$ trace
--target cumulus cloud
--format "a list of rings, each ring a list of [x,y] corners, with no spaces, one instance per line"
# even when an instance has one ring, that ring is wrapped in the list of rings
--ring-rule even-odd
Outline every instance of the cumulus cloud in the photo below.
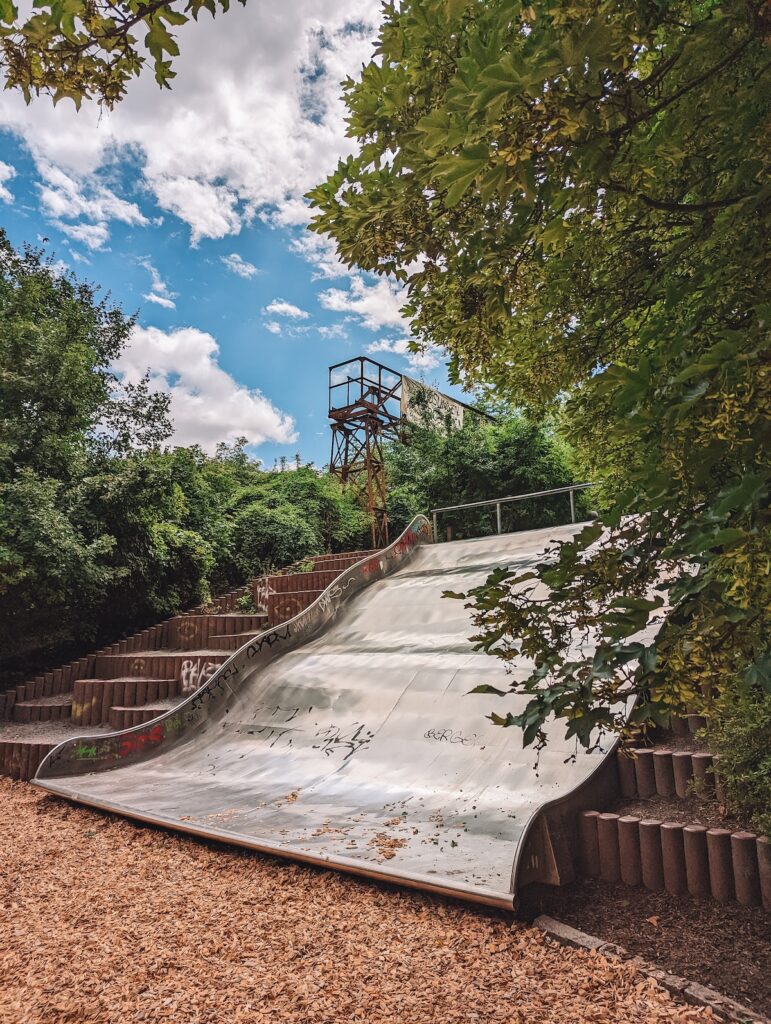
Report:
[[[5,183],[15,176],[16,172],[14,167],[0,160],[0,200],[9,203],[13,203],[13,196],[9,189],[6,187]]]
[[[150,222],[135,203],[124,200],[100,182],[89,179],[79,182],[60,168],[47,161],[42,161],[37,165],[42,180],[38,184],[41,206],[44,213],[60,231],[93,249],[101,249],[109,238],[108,222],[115,220],[126,224],[144,226]]]
[[[276,321],[269,321],[264,324],[266,330],[275,335],[281,335],[282,331],[281,324]]]
[[[365,351],[370,354],[381,353],[389,353],[405,359],[412,370],[416,372],[426,371],[440,365],[443,358],[443,352],[439,347],[430,345],[422,346],[420,351],[414,352],[409,350],[410,340],[406,338],[396,339],[389,339],[383,338],[366,346]]]
[[[147,259],[143,259],[138,262],[147,270],[151,277],[151,288],[149,293],[144,294],[144,299],[167,309],[175,309],[176,307],[174,300],[177,296],[177,293],[172,292],[154,265]]]
[[[191,225],[191,244],[196,247],[202,238],[219,238],[238,233],[241,227],[241,218],[237,210],[238,194],[228,187],[189,177],[162,177],[154,182],[155,197],[159,205]]]
[[[355,275],[351,279],[348,289],[330,288],[320,294],[319,301],[324,308],[337,312],[346,312],[355,316],[365,328],[375,331],[390,327],[405,328],[405,321],[400,311],[406,297],[402,287],[393,283],[386,278],[381,278],[371,284],[367,283],[362,275]]]
[[[103,249],[109,237],[109,230],[106,224],[102,223],[92,224],[85,223],[71,224],[60,221],[54,221],[55,226],[67,236],[93,250]]]
[[[243,278],[247,279],[253,277],[259,272],[257,267],[251,263],[244,260],[239,254],[234,253],[221,257],[221,261],[230,271]]]
[[[126,347],[115,365],[115,369],[128,384],[138,382],[149,368],[151,384],[155,389],[167,392],[171,398],[170,414],[174,429],[173,442],[179,445],[198,444],[212,454],[218,441],[232,442],[244,435],[251,446],[266,442],[293,443],[297,438],[293,419],[278,408],[258,390],[248,388],[236,382],[218,363],[219,347],[213,336],[190,326],[166,332],[158,328],[136,326]]]
[[[351,276],[351,271],[338,259],[334,242],[330,238],[307,231],[292,239],[289,248],[313,266],[312,280],[327,279],[335,279]]]
[[[280,298],[276,298],[269,303],[263,310],[263,315],[280,316],[292,319],[308,319],[309,315],[308,312]]]
[[[343,323],[338,322],[330,325],[324,325],[317,328],[318,334],[322,337],[332,339],[346,339],[348,334]]]
[[[20,134],[40,169],[55,167],[78,183],[93,183],[99,175],[116,167],[124,153],[132,154],[140,183],[161,207],[189,224],[192,242],[237,234],[243,224],[260,215],[272,216],[279,227],[304,224],[309,214],[301,196],[335,167],[339,157],[350,150],[338,83],[370,58],[380,12],[378,0],[287,0],[278,7],[262,4],[235,6],[226,16],[189,23],[178,30],[181,55],[175,63],[176,76],[173,91],[160,93],[150,74],[131,84],[127,99],[113,112],[101,112],[95,104],[85,103],[79,113],[62,103],[55,110],[46,99],[27,106],[15,92],[0,93],[0,126]],[[103,210],[105,223],[118,214],[119,206]]]

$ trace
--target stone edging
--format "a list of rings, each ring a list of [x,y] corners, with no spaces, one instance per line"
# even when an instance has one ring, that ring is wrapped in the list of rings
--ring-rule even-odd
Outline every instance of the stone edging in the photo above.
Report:
[[[546,915],[542,915],[533,920],[533,925],[543,931],[548,937],[562,945],[596,952],[630,962],[643,974],[651,978],[672,994],[695,1006],[709,1007],[721,1020],[735,1024],[771,1024],[768,1018],[724,996],[713,989],[666,972],[652,963],[634,955],[624,948],[594,936],[589,935]]]

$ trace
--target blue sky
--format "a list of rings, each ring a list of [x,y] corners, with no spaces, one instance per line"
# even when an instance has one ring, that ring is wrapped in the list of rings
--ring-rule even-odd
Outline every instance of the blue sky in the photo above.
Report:
[[[308,215],[302,197],[352,146],[345,136],[339,81],[369,59],[379,8],[370,0],[288,0],[277,10],[255,2],[218,18],[183,27],[179,36],[182,52],[173,91],[160,93],[150,76],[134,85],[122,107],[106,115],[86,103],[80,113],[42,98],[27,108],[18,96],[0,93],[0,216],[13,243],[42,240],[62,264],[106,290],[127,312],[138,313],[138,329],[116,369],[131,380],[150,368],[155,386],[171,392],[176,443],[200,443],[211,451],[217,441],[247,435],[253,452],[270,467],[277,457],[297,452],[322,466],[330,456],[326,393],[328,364],[364,353],[463,398],[461,390],[448,387],[441,353],[431,350],[416,358],[404,352],[409,329],[397,312],[403,300],[391,283],[348,271],[337,263],[330,245],[305,230]]]

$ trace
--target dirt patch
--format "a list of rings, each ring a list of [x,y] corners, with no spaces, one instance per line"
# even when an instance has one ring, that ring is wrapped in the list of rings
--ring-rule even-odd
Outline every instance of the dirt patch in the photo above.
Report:
[[[708,1024],[711,1011],[684,1006],[628,963],[550,943],[540,931],[483,909],[161,831],[66,803],[24,784],[0,781],[0,1024],[248,1024],[550,1024]]]
[[[694,795],[683,799],[676,797],[665,797],[656,795],[650,798],[618,801],[612,808],[613,813],[637,816],[641,818],[688,824],[699,824],[711,828],[725,828],[735,831],[745,830],[746,826],[740,819],[724,811],[715,800],[702,800]]]
[[[523,912],[530,916],[544,913],[590,934],[617,944],[673,973],[708,986],[766,1015],[771,1015],[771,917],[759,908],[743,908],[736,904],[721,905],[711,900],[696,900],[587,880],[561,889],[539,886],[529,886]]]
[[[698,736],[690,733],[681,737],[676,736],[672,733],[663,731],[654,737],[652,745],[654,749],[661,750],[701,752],[709,751],[706,738],[702,736]]]

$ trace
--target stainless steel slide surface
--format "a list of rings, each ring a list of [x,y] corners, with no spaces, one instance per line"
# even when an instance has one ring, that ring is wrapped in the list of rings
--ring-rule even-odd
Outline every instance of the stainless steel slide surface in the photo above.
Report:
[[[442,599],[443,590],[463,590],[482,582],[496,565],[534,562],[551,539],[568,539],[579,527],[573,526],[432,545],[427,522],[420,516],[391,548],[352,567],[310,609],[236,653],[200,691],[163,719],[95,742],[92,738],[61,744],[42,764],[34,783],[54,793],[138,819],[282,855],[506,907],[513,905],[517,870],[528,826],[546,804],[570,793],[594,772],[605,754],[580,754],[573,764],[564,760],[576,750],[561,737],[565,726],[557,726],[535,775],[533,749],[523,750],[519,731],[495,727],[486,717],[492,710],[517,710],[517,700],[468,693],[482,681],[506,688],[503,663],[472,650],[469,613],[461,601]]]

